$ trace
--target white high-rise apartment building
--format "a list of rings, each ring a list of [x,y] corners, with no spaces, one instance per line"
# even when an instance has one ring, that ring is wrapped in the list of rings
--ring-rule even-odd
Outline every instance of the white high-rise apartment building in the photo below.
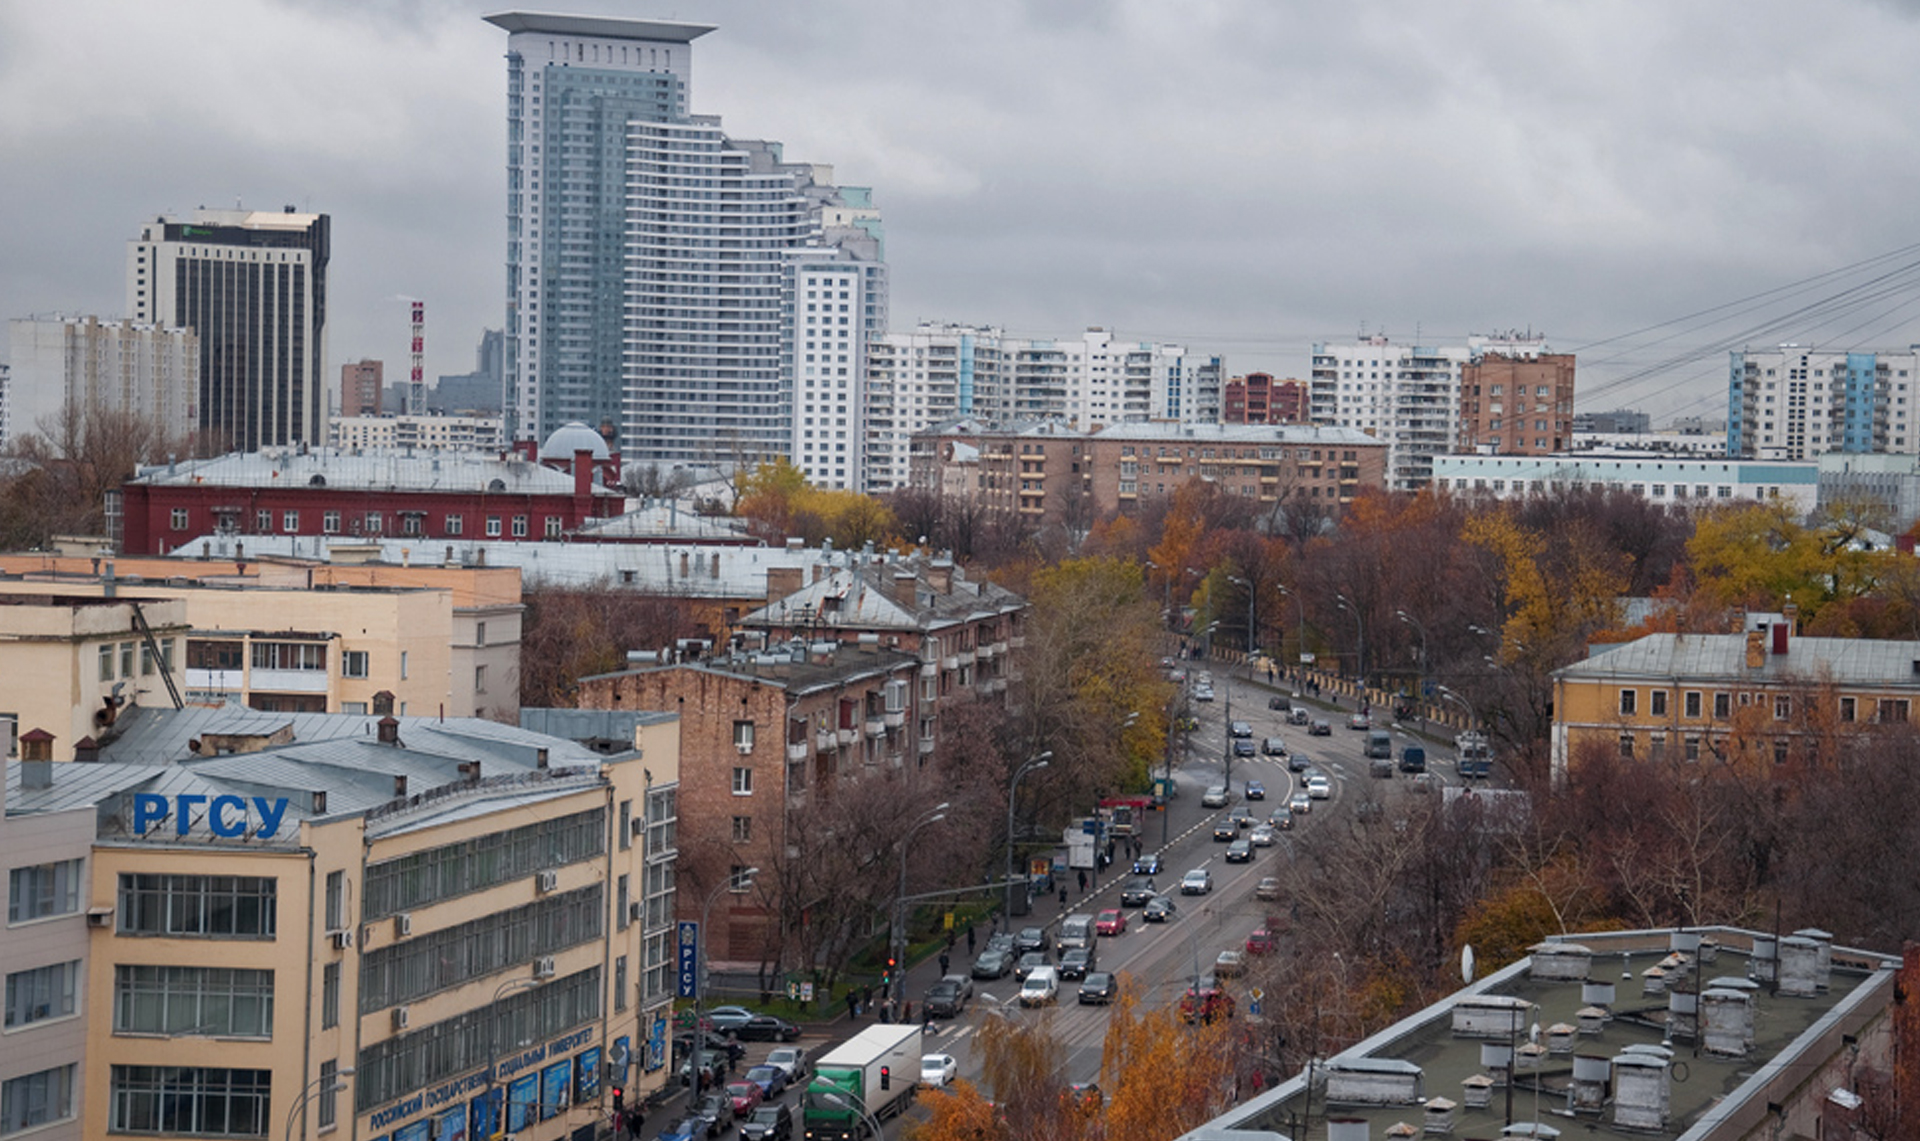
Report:
[[[514,439],[542,439],[567,421],[615,425],[623,452],[637,461],[706,463],[791,457],[825,485],[859,486],[856,428],[845,441],[817,435],[858,414],[859,390],[831,385],[844,354],[850,382],[857,381],[866,333],[886,327],[886,288],[879,215],[866,188],[834,186],[831,167],[785,161],[778,142],[733,139],[716,118],[688,112],[691,42],[712,27],[668,22],[510,12],[486,18],[509,33],[507,405]],[[820,309],[809,326],[797,267],[837,262],[859,265],[863,300],[845,313],[850,338],[830,337]],[[823,401],[843,405],[849,413],[818,411]],[[837,282],[832,333],[841,331]],[[812,426],[795,403],[815,405]]]
[[[1220,356],[1191,353],[1179,345],[1116,339],[1108,329],[1090,328],[1078,340],[1007,337],[1001,328],[928,322],[909,332],[889,333],[875,341],[868,357],[867,491],[880,492],[909,486],[910,437],[944,420],[966,415],[1001,424],[1046,418],[1083,432],[1125,422],[1218,423],[1223,366]]]
[[[193,330],[83,316],[21,318],[9,322],[11,367],[0,407],[0,446],[11,446],[22,436],[54,427],[66,405],[79,410],[97,408],[134,415],[157,426],[168,438],[185,441],[197,428],[200,340]]]
[[[330,221],[328,215],[298,213],[288,206],[282,212],[198,209],[190,221],[158,217],[128,243],[127,310],[132,323],[192,329],[199,335],[198,427],[208,433],[214,446],[252,452],[269,445],[324,443],[329,385],[325,361],[327,269],[330,256]]]
[[[1807,460],[1825,453],[1920,453],[1920,360],[1920,345],[1901,351],[1822,351],[1787,343],[1773,350],[1737,351],[1730,354],[1727,452],[1734,457],[1766,460]]]
[[[814,486],[838,490],[861,490],[867,486],[864,465],[868,413],[866,366],[869,345],[884,331],[887,295],[885,268],[879,261],[848,256],[837,250],[810,250],[790,256],[788,263],[782,362],[792,390],[790,458]]]
[[[1356,428],[1387,443],[1387,484],[1390,490],[1418,490],[1431,482],[1434,457],[1457,450],[1460,434],[1461,373],[1466,363],[1483,353],[1492,352],[1528,359],[1545,350],[1544,336],[1470,336],[1466,345],[1428,346],[1397,344],[1382,334],[1347,343],[1315,343],[1309,385],[1309,415],[1315,424]]]

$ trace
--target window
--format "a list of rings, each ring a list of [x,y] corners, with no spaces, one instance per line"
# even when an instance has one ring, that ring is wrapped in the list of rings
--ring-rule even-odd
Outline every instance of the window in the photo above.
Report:
[[[1724,720],[1729,718],[1731,709],[1730,694],[1723,692],[1714,693],[1714,719]]]
[[[121,643],[119,648],[120,674],[121,678],[130,678],[134,676],[135,668],[135,644],[129,641]]]
[[[409,658],[408,651],[402,650],[400,656],[400,667],[399,672],[401,680],[407,680],[409,673]]]
[[[114,1033],[190,1036],[272,1038],[274,975],[272,970],[123,964],[115,968]]]
[[[299,511],[290,509],[283,511],[283,519],[282,523],[283,531],[290,533],[298,532],[299,526]]]
[[[331,1028],[338,1025],[339,1020],[341,989],[341,964],[337,961],[326,963],[323,967],[322,1028]]]
[[[1667,691],[1661,690],[1651,690],[1649,696],[1649,712],[1652,717],[1663,717],[1667,715],[1668,695]]]
[[[1699,719],[1702,714],[1702,694],[1698,691],[1689,691],[1684,694],[1683,704],[1684,716],[1691,719]]]
[[[317,1112],[317,1127],[323,1131],[337,1126],[338,1096],[340,1089],[337,1060],[329,1059],[320,1064],[318,1084],[314,1094]]]
[[[323,534],[338,534],[341,526],[341,513],[337,510],[328,510],[323,513]]]
[[[615,959],[614,978],[614,1006],[616,1011],[626,1010],[628,1003],[629,969],[628,956],[620,955]]]
[[[618,848],[624,851],[631,847],[632,822],[632,800],[622,800],[618,806],[618,824],[616,832]]]
[[[1791,697],[1784,695],[1776,695],[1774,701],[1774,720],[1788,720],[1791,715]]]
[[[735,796],[751,795],[752,791],[752,769],[748,767],[735,767],[732,771],[732,791]]]
[[[477,621],[476,625],[475,642],[476,646],[483,647],[487,644],[487,626],[485,621]]]
[[[1908,701],[1903,699],[1883,699],[1878,701],[1877,710],[1877,720],[1882,723],[1905,723],[1908,719]]]
[[[1684,759],[1691,762],[1696,762],[1700,759],[1701,747],[1701,738],[1695,734],[1685,738],[1683,747]]]
[[[1856,719],[1856,699],[1852,697],[1841,697],[1839,701],[1839,721],[1853,723]]]
[[[450,514],[445,517],[444,524],[444,533],[448,536],[460,536],[463,532],[463,515]]]
[[[486,693],[486,665],[475,666],[474,673],[474,689],[475,693]]]
[[[206,1136],[267,1136],[271,1070],[194,1067],[112,1065],[108,1129],[113,1132],[190,1134]]]
[[[1630,716],[1636,714],[1637,691],[1632,689],[1621,689],[1619,695],[1619,713],[1623,716]]]
[[[512,519],[512,537],[517,539],[526,538],[528,534],[528,517],[524,515],[514,515]]]
[[[365,651],[342,651],[342,677],[363,679],[369,677],[369,654]]]
[[[497,516],[486,516],[485,533],[487,537],[492,538],[500,537],[502,533],[501,519]]]
[[[256,532],[262,533],[269,532],[272,528],[271,510],[259,509],[256,513]]]
[[[733,816],[732,821],[732,842],[737,843],[747,843],[752,841],[752,816]]]
[[[122,874],[119,879],[118,929],[121,934],[202,937],[273,938],[277,928],[277,881],[271,877],[253,877],[163,874]]]
[[[346,926],[344,908],[344,870],[334,870],[327,874],[325,884],[325,928],[330,931],[342,929]]]
[[[172,508],[170,514],[170,525],[172,530],[177,531],[187,530],[189,526],[189,511],[184,508]]]
[[[1783,737],[1773,739],[1773,758],[1776,764],[1783,764],[1787,761],[1789,753],[1789,739]]]
[[[1623,759],[1632,759],[1634,755],[1634,736],[1630,733],[1621,733],[1618,739],[1619,756]]]
[[[550,540],[562,538],[562,518],[557,516],[546,516],[544,520],[544,536]]]
[[[5,983],[5,1006],[4,1025],[9,1028],[67,1016],[75,1013],[79,963],[75,960],[6,974]]]
[[[10,925],[61,915],[73,914],[79,910],[83,860],[77,859],[11,869],[9,873],[8,921]]]
[[[733,726],[733,741],[737,750],[742,753],[751,753],[754,743],[754,721],[734,721]]]
[[[364,517],[365,531],[369,534],[380,534],[383,529],[383,515],[378,512],[367,512]]]
[[[750,890],[751,882],[747,874],[749,870],[746,865],[735,864],[730,868],[728,890],[735,894],[743,894]]]
[[[6,1135],[44,1124],[71,1118],[74,1114],[75,1065],[69,1064],[8,1080],[0,1085],[0,1135]]]
[[[114,677],[114,646],[109,643],[100,646],[98,650],[98,681],[112,681]]]
[[[255,669],[272,669],[302,671],[326,671],[326,648],[325,644],[302,642],[254,642],[252,646],[252,664]]]

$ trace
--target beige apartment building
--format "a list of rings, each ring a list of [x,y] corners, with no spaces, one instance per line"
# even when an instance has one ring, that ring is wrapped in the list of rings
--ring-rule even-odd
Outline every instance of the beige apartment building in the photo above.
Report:
[[[53,758],[71,760],[80,741],[107,736],[123,712],[136,706],[171,705],[162,678],[167,666],[177,670],[183,660],[189,627],[185,605],[177,600],[112,599],[54,588],[14,589],[24,584],[0,582],[0,704],[0,725],[6,757],[16,756],[15,735],[38,730],[53,737]]]
[[[558,1141],[606,1120],[609,1085],[620,1082],[634,1099],[669,1083],[668,1021],[674,989],[674,874],[678,726],[670,715],[638,719],[632,749],[607,757],[568,741],[480,720],[265,713],[232,709],[141,710],[128,734],[93,764],[10,764],[5,829],[83,812],[91,834],[73,907],[43,921],[80,926],[85,949],[69,940],[15,959],[25,939],[17,923],[6,928],[7,965],[59,961],[78,971],[72,1017],[85,1036],[79,1046],[36,1028],[61,1079],[0,1052],[0,1078],[67,1095],[29,1124],[72,1137],[154,1134],[440,1141],[510,1135],[530,1141]],[[12,880],[18,849],[0,841]]]

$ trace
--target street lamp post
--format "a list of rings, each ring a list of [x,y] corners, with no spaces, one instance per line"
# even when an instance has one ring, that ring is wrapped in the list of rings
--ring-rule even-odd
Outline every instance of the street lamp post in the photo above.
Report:
[[[287,1141],[291,1141],[294,1123],[300,1118],[308,1101],[316,1092],[329,1094],[341,1091],[347,1088],[347,1083],[338,1079],[354,1075],[355,1067],[340,1067],[331,1075],[323,1075],[316,1078],[305,1087],[295,1100],[289,1112],[284,1135]],[[324,1091],[316,1088],[323,1082],[331,1082]]]
[[[1276,589],[1283,596],[1293,597],[1297,608],[1297,629],[1295,663],[1302,668],[1305,664],[1304,615],[1304,599],[1300,594],[1283,585],[1277,585]]]
[[[1442,685],[1437,685],[1434,690],[1443,698],[1457,703],[1466,713],[1468,718],[1467,729],[1471,732],[1477,728],[1478,720],[1475,710],[1467,700],[1449,687]]]
[[[906,937],[905,918],[906,875],[907,857],[912,836],[920,829],[945,819],[950,803],[942,802],[924,814],[904,831],[900,841],[900,866],[898,890],[895,903],[892,941],[894,949],[893,957],[894,971],[892,998],[896,1009],[900,1009],[904,990]]]
[[[1227,580],[1243,588],[1247,596],[1247,614],[1246,651],[1248,656],[1249,678],[1252,676],[1252,658],[1257,646],[1255,619],[1255,587],[1249,579],[1229,575]]]
[[[1354,618],[1356,625],[1356,664],[1359,682],[1363,693],[1366,685],[1366,673],[1364,623],[1358,607],[1345,594],[1336,594],[1336,605],[1341,609],[1347,610]]]
[[[869,1133],[869,1137],[878,1139],[882,1137],[881,1129],[878,1121],[868,1110],[863,1100],[849,1091],[823,1091],[816,1093],[809,1091],[808,1097],[817,1097],[821,1100],[844,1109],[851,1109],[861,1116]]]
[[[500,1015],[499,1002],[502,996],[514,990],[535,988],[541,985],[542,980],[529,977],[507,979],[496,988],[488,1008],[488,1065],[486,1098],[491,1102],[493,1089],[497,1082],[498,1069],[497,1032]],[[502,1114],[500,1124],[504,1130],[506,1104],[503,1096],[497,1109]]]
[[[701,1021],[701,1010],[711,907],[721,893],[747,889],[760,869],[756,867],[750,867],[734,875],[730,875],[710,892],[703,904],[693,982],[693,1045],[689,1052],[689,1089],[688,1110],[690,1115],[697,1112],[701,1095],[700,1060],[704,1045],[704,1032]]]
[[[1403,608],[1396,611],[1397,617],[1415,628],[1420,638],[1419,677],[1415,687],[1415,703],[1420,712],[1421,730],[1424,734],[1425,724],[1423,692],[1428,660],[1428,645],[1427,634],[1423,625]]]
[[[1050,749],[1033,757],[1016,769],[1010,781],[1007,823],[1007,836],[1006,879],[1004,901],[1004,913],[1010,931],[1013,917],[1012,904],[1013,896],[1015,811],[1017,788],[1022,777],[1031,771],[1048,767],[1052,753]]]

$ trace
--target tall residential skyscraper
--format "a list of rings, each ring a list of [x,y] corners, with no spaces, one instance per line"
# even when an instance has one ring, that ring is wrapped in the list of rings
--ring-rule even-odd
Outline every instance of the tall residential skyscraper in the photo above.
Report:
[[[1733,457],[1766,460],[1806,460],[1824,453],[1920,453],[1920,345],[1903,350],[1857,351],[1815,349],[1786,343],[1775,349],[1733,351],[1730,356],[1727,454]]]
[[[170,441],[188,439],[198,427],[199,338],[191,330],[81,316],[49,316],[10,321],[11,374],[0,410],[0,444],[11,446],[25,435],[44,430],[56,432],[63,408],[100,409],[131,414],[156,425]]]
[[[886,326],[886,284],[879,218],[866,189],[833,186],[831,167],[784,161],[779,143],[731,139],[715,117],[689,113],[690,41],[713,30],[709,25],[509,11],[486,19],[508,33],[508,286],[506,400],[515,439],[541,439],[567,421],[618,424],[623,451],[645,461],[792,458],[824,485],[854,486],[859,477],[856,428],[865,339]],[[814,281],[810,323],[805,275],[838,264],[851,268],[862,298],[835,276],[830,327],[823,281]]]
[[[326,430],[326,271],[330,254],[330,221],[327,215],[297,213],[289,206],[282,212],[200,209],[189,222],[161,217],[143,226],[128,248],[127,310],[133,321],[193,329],[199,336],[198,424],[215,446],[253,452],[264,445],[324,442]]]

